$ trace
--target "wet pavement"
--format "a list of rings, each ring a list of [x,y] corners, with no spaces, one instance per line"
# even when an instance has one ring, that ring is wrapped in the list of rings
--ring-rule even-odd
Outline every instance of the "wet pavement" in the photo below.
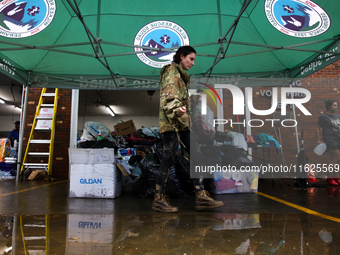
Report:
[[[54,182],[34,181],[15,182],[14,180],[0,181],[0,254],[158,254],[299,254],[339,254],[340,246],[339,238],[340,234],[340,187],[332,187],[322,183],[307,189],[294,188],[291,181],[275,181],[273,186],[268,180],[259,183],[259,194],[235,194],[213,195],[214,198],[225,202],[225,206],[209,211],[194,211],[194,197],[170,199],[173,206],[179,206],[179,213],[171,214],[151,212],[152,198],[139,198],[127,192],[115,199],[69,198],[69,181]],[[269,194],[272,198],[264,197]]]

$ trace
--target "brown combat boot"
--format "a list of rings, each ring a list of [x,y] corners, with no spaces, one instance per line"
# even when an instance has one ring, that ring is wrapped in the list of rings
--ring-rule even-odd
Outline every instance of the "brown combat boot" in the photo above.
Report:
[[[221,201],[216,201],[209,196],[210,195],[208,191],[203,190],[195,193],[196,195],[196,200],[195,209],[198,210],[203,210],[216,208],[224,205],[225,204]]]
[[[162,194],[158,194],[156,193],[154,197],[153,203],[152,206],[152,210],[155,211],[161,212],[172,213],[178,212],[178,208],[176,207],[171,206],[169,203],[169,197]]]

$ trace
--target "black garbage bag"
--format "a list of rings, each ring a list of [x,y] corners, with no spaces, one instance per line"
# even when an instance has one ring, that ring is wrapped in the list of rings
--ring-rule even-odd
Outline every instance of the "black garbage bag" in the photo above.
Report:
[[[233,165],[236,160],[241,156],[241,153],[239,149],[233,146],[229,145],[221,145],[220,148],[223,154],[223,158],[222,161],[223,165]]]
[[[231,136],[228,136],[227,133],[221,132],[222,131],[217,131],[214,137],[217,142],[222,142],[222,143],[226,141],[232,141],[232,140]]]
[[[304,171],[306,163],[307,165],[308,163],[308,158],[304,149],[301,149],[301,150],[298,155],[298,159],[297,168],[298,169],[297,174],[297,178],[300,179],[307,179],[307,173],[308,172]],[[299,170],[303,169],[302,170],[302,171]]]
[[[110,141],[106,139],[102,140],[96,141],[85,141],[78,144],[77,148],[114,148],[114,153],[117,153],[118,149],[117,145],[113,142]]]
[[[254,163],[250,160],[243,154],[242,154],[237,158],[238,159],[231,164],[231,165],[236,167],[236,169],[240,169],[242,165],[243,166],[255,166],[255,163]]]
[[[143,158],[142,156],[138,155],[132,155],[129,160],[128,163],[132,166],[139,163]]]
[[[219,146],[207,145],[205,146],[200,147],[203,157],[203,165],[207,166],[211,166],[222,165],[223,153],[221,153],[221,149]]]
[[[305,187],[310,185],[307,182],[307,173],[308,172],[304,171],[306,163],[307,165],[308,163],[308,157],[306,154],[305,150],[302,148],[298,155],[298,161],[296,166],[297,168],[297,177],[296,181],[295,186],[300,187]]]
[[[156,181],[156,177],[158,170],[160,166],[160,161],[156,153],[149,153],[139,164],[142,174],[139,187],[134,190],[137,195],[141,197],[153,197],[155,192]],[[186,197],[191,196],[186,190],[183,184],[182,176],[177,173],[175,165],[169,169],[170,170],[166,185],[165,194],[170,197]]]
[[[254,166],[255,164],[250,160],[249,160],[243,152],[243,149],[240,149],[230,145],[223,145],[222,147],[221,145],[221,150],[223,153],[223,157],[222,161],[223,165],[227,165],[234,166],[238,169],[240,169],[241,166]]]

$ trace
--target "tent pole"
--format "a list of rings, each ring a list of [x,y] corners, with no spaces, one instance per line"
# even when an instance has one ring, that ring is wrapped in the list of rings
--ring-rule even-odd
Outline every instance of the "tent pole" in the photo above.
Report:
[[[97,11],[97,22],[96,37],[97,41],[98,41],[100,37],[99,38],[100,34],[100,23],[101,7],[101,0],[98,0]],[[99,49],[100,47],[98,42],[96,45],[96,49],[97,53],[99,53]]]
[[[299,142],[298,132],[297,125],[294,127],[295,133],[296,143],[297,149],[297,153],[298,155],[300,151]],[[296,119],[295,106],[296,105],[292,104],[293,118],[296,123]],[[288,78],[290,78],[291,80],[290,70],[286,70],[286,72],[288,76]],[[293,94],[291,91],[291,99],[293,99]],[[292,88],[292,81],[290,84],[290,88]]]
[[[100,35],[100,23],[101,7],[101,0],[98,0],[98,2],[97,9],[98,7],[97,14],[97,27],[96,36],[99,37]]]
[[[249,123],[247,122],[251,119],[251,115],[248,104],[248,100],[246,100],[245,101],[245,123]],[[246,126],[246,135],[252,135],[251,128],[251,126],[247,125]],[[248,154],[247,158],[252,161],[252,148],[249,148],[248,146]],[[248,98],[249,90],[247,86],[244,91],[246,99]]]
[[[221,17],[220,0],[217,0],[217,8],[218,16],[219,32],[220,37],[222,34],[222,26]]]
[[[70,148],[76,148],[77,142],[77,138],[78,120],[78,115],[79,97],[79,89],[72,89],[71,109],[71,114],[70,133]]]
[[[79,98],[79,89],[72,89],[71,111],[71,115],[70,132],[70,144],[69,148],[76,148],[77,142],[77,136],[78,122],[78,118]],[[69,162],[69,177],[70,179],[71,169],[71,165]]]
[[[7,51],[30,50],[44,50],[57,52],[69,54],[78,55],[89,57],[93,57],[93,54],[87,54],[74,51],[60,50],[55,49],[57,48],[75,46],[91,45],[91,42],[71,43],[67,44],[49,45],[42,46],[8,42],[0,40],[0,43],[6,44],[10,44],[12,46],[18,46],[16,47],[6,48],[2,48],[1,51]],[[289,50],[307,52],[311,52],[325,54],[323,53],[332,54],[328,51],[322,50],[302,49],[298,49],[297,47],[306,46],[325,42],[332,41],[332,44],[338,40],[339,40],[339,37],[333,37],[331,38],[325,39],[311,42],[285,46],[266,45],[262,44],[246,42],[232,41],[229,40],[230,44],[261,47],[268,48],[274,50]],[[167,48],[165,49],[153,48],[144,46],[140,46],[128,44],[119,43],[115,42],[101,41],[101,44],[115,45],[120,46],[134,48],[141,48],[145,50],[137,52],[122,53],[112,54],[103,54],[97,57],[101,58],[119,56],[130,55],[148,52],[155,51],[164,51],[175,52],[176,47]],[[195,48],[199,47],[220,44],[225,40],[221,38],[216,42],[204,43],[191,45]],[[200,55],[210,57],[214,56],[207,54],[197,54]],[[332,53],[334,55],[340,55],[337,53]]]
[[[298,155],[300,151],[299,142],[298,132],[297,125],[294,127],[295,131],[296,143],[297,149],[297,153]],[[292,107],[293,113],[293,118],[296,122],[296,120],[295,106],[293,103]],[[293,99],[293,94],[291,91],[291,99]],[[290,85],[290,88],[292,88],[292,85]]]
[[[224,55],[223,40],[218,40],[220,44],[219,50],[215,56],[212,56],[215,58],[214,61],[213,65],[211,67],[206,73],[208,73],[209,71],[208,77],[206,81],[207,84],[208,82],[210,77],[214,66],[221,60],[219,57],[220,54]],[[219,34],[220,38],[222,38],[222,30],[221,13],[220,4],[220,0],[217,0],[217,8],[218,16]]]
[[[19,180],[21,166],[22,162],[21,163],[22,158],[23,146],[23,140],[24,136],[25,124],[27,110],[27,106],[29,89],[29,84],[28,86],[29,81],[30,73],[28,73],[27,78],[25,94],[24,103],[24,107],[20,106],[25,110],[21,113],[20,130],[20,135],[18,149],[17,167],[16,178],[17,183]]]
[[[218,18],[219,34],[220,38],[222,35],[222,26],[221,15],[221,11],[220,0],[217,0],[217,6]],[[222,54],[224,53],[223,44],[223,40],[221,40],[220,43],[220,53]]]
[[[224,119],[224,111],[223,104],[222,105],[218,104],[217,105],[217,118],[220,119]],[[223,89],[216,89],[217,92],[221,99],[222,103],[223,103]],[[224,124],[218,124],[218,131],[225,133],[224,132]]]
[[[235,26],[237,26],[237,24],[243,13],[249,5],[250,4],[252,0],[249,0],[248,4],[247,1],[248,0],[244,0],[243,4],[242,5],[241,9],[238,15],[231,25],[228,30],[223,37],[223,39],[226,37],[233,28]]]

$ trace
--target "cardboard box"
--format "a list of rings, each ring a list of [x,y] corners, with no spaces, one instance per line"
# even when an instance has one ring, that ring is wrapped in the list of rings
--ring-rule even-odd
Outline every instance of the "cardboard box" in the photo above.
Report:
[[[114,162],[114,150],[113,148],[93,149],[81,149],[69,148],[69,160],[70,164],[113,164]]]
[[[134,123],[133,120],[129,120],[118,124],[114,126],[114,130],[115,130],[117,136],[124,135],[128,135],[136,131],[136,128]]]
[[[43,180],[46,176],[47,178],[47,172],[42,170],[33,170],[30,175],[29,174],[28,180]]]
[[[114,198],[122,194],[122,175],[119,169],[113,164],[71,164],[70,185],[70,191],[69,196],[72,197],[104,198]]]

